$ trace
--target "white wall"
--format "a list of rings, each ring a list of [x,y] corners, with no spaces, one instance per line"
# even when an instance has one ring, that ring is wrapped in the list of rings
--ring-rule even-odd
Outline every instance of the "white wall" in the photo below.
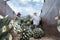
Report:
[[[58,12],[57,5],[56,5],[58,0],[46,0],[42,8],[42,12],[41,16],[44,18],[47,23],[48,24],[52,24],[52,25],[57,23],[57,21],[55,19],[56,16],[58,16]]]
[[[13,10],[6,4],[5,6],[5,2],[2,0],[0,0],[0,14],[3,15],[9,15],[10,18],[14,18],[13,14]]]

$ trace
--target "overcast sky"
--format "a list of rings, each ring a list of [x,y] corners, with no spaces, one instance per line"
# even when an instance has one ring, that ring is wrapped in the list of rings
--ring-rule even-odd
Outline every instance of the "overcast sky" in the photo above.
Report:
[[[15,10],[16,15],[19,11],[22,15],[23,16],[25,16],[27,14],[31,14],[35,12],[37,12],[39,16],[40,12],[40,9],[41,11],[44,1],[42,0],[11,0],[6,3],[11,7],[14,12]]]

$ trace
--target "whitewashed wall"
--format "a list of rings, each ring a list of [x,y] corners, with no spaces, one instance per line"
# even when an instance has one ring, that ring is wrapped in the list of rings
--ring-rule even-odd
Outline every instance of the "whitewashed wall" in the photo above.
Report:
[[[9,15],[10,18],[14,18],[13,14],[13,10],[6,4],[5,6],[5,2],[2,0],[0,0],[0,14],[3,15]]]

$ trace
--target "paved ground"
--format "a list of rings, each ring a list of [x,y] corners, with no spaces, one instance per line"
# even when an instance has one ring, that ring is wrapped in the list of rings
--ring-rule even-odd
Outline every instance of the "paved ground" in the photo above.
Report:
[[[50,36],[46,36],[44,37],[40,38],[42,39],[38,39],[30,38],[30,40],[60,40],[60,38],[58,37],[52,36],[48,37]]]
[[[47,35],[45,36],[40,39],[29,38],[31,39],[29,40],[60,40],[60,37],[57,37],[52,35],[52,36]],[[14,36],[13,40],[19,40],[16,34],[15,37]]]

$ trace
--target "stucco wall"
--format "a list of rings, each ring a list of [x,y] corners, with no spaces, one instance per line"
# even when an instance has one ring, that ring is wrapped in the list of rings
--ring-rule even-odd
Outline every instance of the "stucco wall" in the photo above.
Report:
[[[43,26],[44,31],[48,34],[52,34],[55,35],[59,34],[58,30],[57,29],[57,20],[55,20],[55,17],[58,16],[59,9],[60,7],[59,8],[60,2],[59,3],[60,0],[46,0],[42,8],[42,13],[41,14],[42,18]]]
[[[5,6],[5,2],[2,0],[0,0],[0,14],[3,15],[9,15],[10,18],[14,18],[13,14],[13,10],[9,7],[7,3],[6,4]],[[15,15],[15,14],[14,13],[14,15]]]

